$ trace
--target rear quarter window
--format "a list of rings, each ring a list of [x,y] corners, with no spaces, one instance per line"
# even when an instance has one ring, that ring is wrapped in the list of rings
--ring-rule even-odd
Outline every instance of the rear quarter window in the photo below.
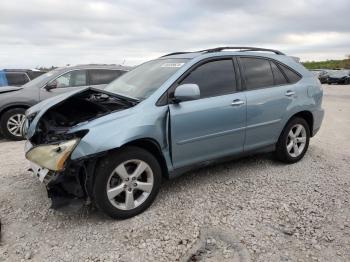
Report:
[[[301,75],[300,75],[291,69],[281,64],[279,64],[280,67],[282,71],[283,71],[287,78],[289,82],[290,83],[294,83],[298,82],[301,78]]]

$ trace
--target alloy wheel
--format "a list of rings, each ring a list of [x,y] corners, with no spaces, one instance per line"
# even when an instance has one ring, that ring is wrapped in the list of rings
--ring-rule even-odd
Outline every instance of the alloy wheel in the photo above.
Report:
[[[15,114],[8,119],[7,124],[7,128],[9,132],[10,133],[14,136],[18,137],[22,137],[22,126],[25,120],[25,115],[23,114]]]
[[[306,144],[307,138],[307,136],[306,131],[304,126],[300,124],[295,124],[290,130],[287,137],[286,146],[288,154],[293,157],[297,157],[301,154],[302,154]]]
[[[118,165],[111,173],[107,183],[107,196],[109,200],[112,205],[119,209],[126,210],[131,210],[137,207],[143,203],[149,196],[153,188],[154,182],[154,177],[153,172],[149,165],[145,162],[137,159],[133,159],[124,162]]]

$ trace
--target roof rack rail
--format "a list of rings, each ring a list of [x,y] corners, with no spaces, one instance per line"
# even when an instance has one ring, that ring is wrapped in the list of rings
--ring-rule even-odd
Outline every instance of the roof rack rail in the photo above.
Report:
[[[278,55],[285,55],[284,53],[278,50],[264,48],[250,47],[233,47],[228,46],[224,47],[219,47],[197,51],[189,52],[176,52],[170,53],[162,56],[160,57],[165,57],[173,55],[185,54],[192,53],[202,53],[207,52],[205,53],[219,52],[224,50],[229,49],[239,50],[240,52],[247,51],[261,51],[272,52]]]
[[[272,52],[278,55],[286,55],[280,51],[272,49],[263,48],[251,47],[233,47],[227,46],[225,47],[220,47],[209,49],[207,49],[199,51],[200,52],[207,52],[209,53],[214,52],[218,52],[222,51],[226,49],[237,49],[240,51],[263,51]]]
[[[182,54],[193,53],[191,52],[172,52],[174,53],[170,53],[162,56],[161,57],[171,56],[172,55],[177,55]]]

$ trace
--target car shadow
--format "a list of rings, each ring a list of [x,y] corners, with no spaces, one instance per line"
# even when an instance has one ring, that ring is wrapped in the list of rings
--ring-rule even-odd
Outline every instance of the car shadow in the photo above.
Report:
[[[236,170],[244,169],[248,167],[259,168],[259,165],[263,163],[277,167],[286,165],[273,159],[274,155],[271,153],[262,153],[259,154],[237,158],[218,163],[208,165],[186,172],[181,175],[171,179],[164,179],[159,193],[155,201],[149,209],[153,210],[158,208],[162,199],[166,199],[170,196],[174,195],[179,188],[185,188],[188,186],[190,190],[189,182],[193,182],[196,184],[211,183],[214,181],[222,181],[223,177],[228,175],[229,170],[229,175],[233,180],[242,174],[234,172]],[[98,220],[114,220],[95,208],[92,208],[89,212],[87,219]],[[245,176],[250,174],[243,174],[243,175]],[[147,210],[143,213],[146,214]]]

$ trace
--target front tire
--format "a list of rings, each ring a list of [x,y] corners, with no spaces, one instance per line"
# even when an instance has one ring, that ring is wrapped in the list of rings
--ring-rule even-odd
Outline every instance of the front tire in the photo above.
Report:
[[[277,159],[285,163],[293,163],[297,162],[302,159],[308,149],[310,137],[310,129],[308,124],[303,118],[295,117],[290,120],[285,127],[282,132],[277,143],[276,150],[276,155]]]
[[[151,205],[158,193],[161,183],[162,174],[158,160],[150,152],[138,147],[130,146],[119,150],[102,159],[97,168],[96,173],[95,181],[93,189],[93,198],[96,205],[99,209],[113,218],[122,219],[129,218],[141,213]]]
[[[25,109],[21,108],[15,108],[7,111],[3,114],[0,121],[0,125],[3,136],[7,139],[16,141],[23,140],[22,127],[23,123],[25,119]]]

